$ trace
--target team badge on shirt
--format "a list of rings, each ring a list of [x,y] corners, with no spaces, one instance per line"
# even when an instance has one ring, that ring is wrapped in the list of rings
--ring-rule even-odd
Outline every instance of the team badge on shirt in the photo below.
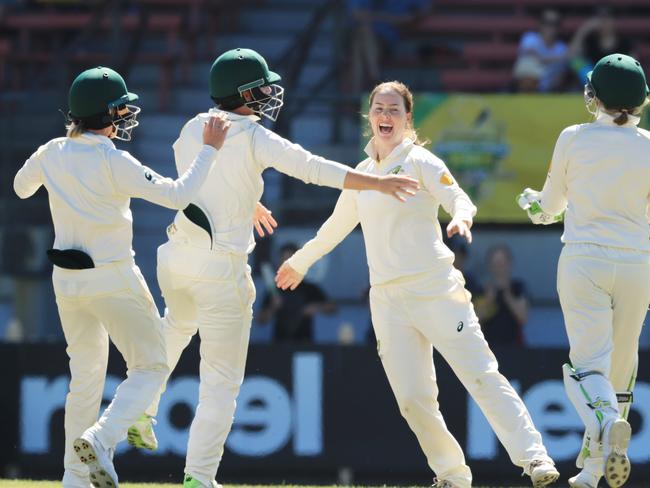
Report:
[[[452,185],[454,182],[453,177],[448,173],[446,172],[441,175],[440,179],[440,183],[445,185],[448,186]]]
[[[389,171],[388,174],[394,174],[396,175],[400,173],[403,169],[401,165],[398,165]]]

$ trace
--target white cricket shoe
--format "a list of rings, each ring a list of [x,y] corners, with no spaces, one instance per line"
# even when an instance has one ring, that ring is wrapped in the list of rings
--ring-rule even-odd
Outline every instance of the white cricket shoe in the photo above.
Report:
[[[583,459],[583,464],[581,472],[569,479],[569,485],[573,488],[597,488],[600,480],[603,475],[604,457],[594,457],[588,456]]]
[[[606,481],[611,488],[619,488],[628,480],[631,469],[631,465],[627,454],[627,450],[631,437],[631,426],[626,420],[619,418],[612,421],[605,427],[605,431],[603,437],[603,447],[605,451],[605,459],[604,474]]]
[[[81,437],[76,439],[73,443],[74,450],[81,461],[88,466],[90,483],[95,488],[119,488],[118,477],[112,462],[113,454],[113,449],[105,449],[90,430],[87,430]]]
[[[568,480],[569,486],[572,488],[597,488],[600,477],[594,475],[583,470],[577,475],[573,477]]]
[[[551,461],[544,459],[535,459],[529,463],[527,469],[532,481],[534,488],[543,488],[558,480],[560,474]]]
[[[152,426],[156,425],[156,420],[152,417],[147,415],[143,415],[128,429],[127,438],[129,444],[137,448],[152,450],[156,450],[159,445]]]
[[[94,488],[90,483],[88,474],[80,475],[69,470],[65,470],[62,480],[62,488]]]

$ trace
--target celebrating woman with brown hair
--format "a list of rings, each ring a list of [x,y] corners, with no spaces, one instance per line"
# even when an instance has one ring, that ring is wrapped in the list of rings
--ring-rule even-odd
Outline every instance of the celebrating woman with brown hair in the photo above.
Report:
[[[447,428],[437,402],[437,386],[432,354],[433,346],[444,357],[485,414],[513,462],[530,475],[535,487],[547,486],[559,477],[525,406],[506,378],[499,373],[496,359],[483,336],[461,273],[453,267],[454,254],[443,243],[440,225],[436,217],[440,204],[453,217],[446,229],[448,237],[458,233],[471,242],[471,227],[476,208],[455,180],[442,160],[420,145],[412,122],[413,96],[403,83],[394,81],[380,84],[370,93],[368,121],[373,135],[365,149],[368,157],[357,166],[358,170],[377,175],[404,174],[417,179],[422,190],[402,204],[376,192],[343,191],[331,216],[322,226],[315,237],[281,266],[276,277],[277,287],[295,289],[313,263],[330,251],[361,222],[370,272],[370,307],[380,357],[401,412],[416,435],[431,468],[437,476],[434,486],[441,488],[470,488],[472,476],[460,446]]]

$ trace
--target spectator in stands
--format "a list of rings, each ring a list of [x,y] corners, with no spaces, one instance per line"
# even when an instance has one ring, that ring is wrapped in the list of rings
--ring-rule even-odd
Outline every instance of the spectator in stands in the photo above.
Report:
[[[542,14],[538,31],[531,31],[525,32],[519,44],[518,63],[524,58],[531,57],[537,59],[544,69],[539,80],[538,91],[545,92],[556,91],[562,88],[567,71],[568,49],[567,45],[559,39],[560,18],[558,12],[551,10],[545,10]]]
[[[475,300],[476,312],[480,320],[485,337],[489,344],[523,344],[523,327],[527,320],[529,305],[525,284],[520,280],[512,278],[512,254],[510,249],[505,243],[491,248],[487,254],[487,262],[490,278],[482,295]]]
[[[274,288],[268,290],[257,318],[258,323],[266,323],[273,318],[274,322],[274,341],[279,342],[313,342],[313,324],[315,315],[319,313],[328,314],[336,313],[337,308],[336,304],[330,300],[322,289],[314,283],[306,281],[295,290],[281,290]],[[295,243],[288,243],[282,246],[280,263],[284,263],[299,249]]]
[[[392,49],[400,42],[400,27],[404,26],[429,10],[432,0],[346,0],[346,8],[351,24],[348,30],[351,34],[349,68],[348,73],[350,77],[349,88],[353,93],[357,93],[366,88],[374,85],[381,79],[381,65],[385,58],[390,57]]]
[[[531,93],[538,92],[540,88],[540,81],[544,73],[544,66],[536,56],[522,56],[517,59],[514,67],[513,74],[515,85],[514,90],[519,93]]]
[[[571,62],[571,67],[578,77],[582,87],[587,81],[587,73],[593,70],[595,63],[605,56],[614,53],[633,55],[633,49],[632,42],[627,38],[620,35],[617,30],[614,16],[609,8],[601,7],[596,11],[596,15],[584,22],[575,34],[570,44]]]

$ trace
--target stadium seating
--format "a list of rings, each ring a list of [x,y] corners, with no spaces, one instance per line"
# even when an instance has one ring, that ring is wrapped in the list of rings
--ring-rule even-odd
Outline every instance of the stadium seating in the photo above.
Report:
[[[421,46],[428,46],[433,54],[428,61],[439,71],[440,86],[443,90],[462,91],[501,91],[509,89],[512,82],[510,72],[517,56],[518,43],[524,32],[537,29],[539,12],[542,8],[555,7],[567,15],[562,17],[560,31],[565,41],[569,41],[573,35],[592,13],[595,2],[586,0],[440,0],[431,14],[408,27],[403,33],[405,41]],[[622,12],[616,15],[616,24],[619,31],[632,40],[636,53],[642,62],[650,63],[650,31],[647,18],[650,13],[650,4],[645,0],[620,0],[614,6]],[[389,68],[417,69],[423,65],[407,55],[390,60]],[[451,57],[444,55],[445,49],[454,53]]]
[[[89,12],[35,12],[37,13],[14,14],[6,16],[2,22],[3,28],[15,35],[15,44],[8,57],[14,69],[13,78],[13,88],[22,87],[28,73],[46,68],[55,58],[77,71],[79,67],[84,67],[96,64],[107,64],[116,57],[110,42],[112,33],[116,29],[129,35],[144,28],[147,33],[163,37],[167,46],[162,51],[138,51],[133,59],[140,63],[149,63],[159,65],[161,69],[159,92],[159,103],[162,109],[167,106],[173,78],[173,63],[182,57],[179,42],[182,23],[182,16],[173,14],[153,14],[144,18],[137,14],[126,14],[120,17],[121,22],[116,27],[111,16],[106,16],[98,19]],[[69,47],[67,44],[71,36],[81,35],[91,26],[98,30],[89,34],[95,42],[85,42]],[[104,39],[104,43],[95,41],[94,35],[98,31]]]

